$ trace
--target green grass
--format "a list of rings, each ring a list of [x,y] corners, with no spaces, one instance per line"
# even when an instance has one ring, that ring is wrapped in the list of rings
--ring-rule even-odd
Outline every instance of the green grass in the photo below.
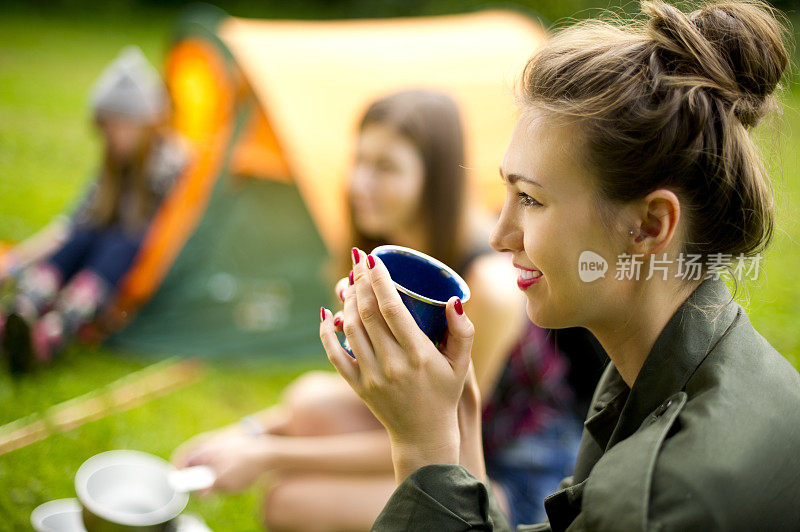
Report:
[[[48,438],[0,457],[0,530],[25,529],[31,511],[39,504],[52,499],[74,496],[73,476],[83,461],[101,451],[115,449],[139,449],[167,458],[178,445],[194,434],[236,421],[239,417],[277,401],[281,389],[306,368],[297,367],[279,370],[263,367],[233,368],[211,367],[202,381],[132,409]],[[33,413],[40,413],[53,404],[90,392],[143,367],[141,362],[100,349],[78,348],[66,352],[56,369],[15,381],[6,376],[0,377],[0,425]],[[261,495],[255,488],[238,495],[213,495],[200,500],[193,496],[189,509],[203,516],[214,530],[258,530],[257,511]]]
[[[86,103],[89,87],[106,63],[127,43],[138,43],[155,63],[160,61],[163,43],[171,21],[163,17],[127,17],[123,20],[74,20],[14,15],[0,17],[0,240],[23,240],[75,200],[98,160],[99,146],[91,127]],[[108,417],[0,457],[0,529],[26,529],[31,509],[47,500],[75,495],[71,480],[79,464],[95,453],[116,448],[135,448],[167,457],[180,442],[200,431],[217,427],[276,401],[283,386],[307,367],[233,367],[213,366],[204,380],[132,410]],[[800,362],[800,282],[796,281],[800,257],[800,224],[796,215],[800,200],[800,139],[800,91],[793,87],[786,97],[786,109],[778,135],[764,134],[762,144],[772,163],[778,191],[778,222],[774,245],[764,260],[761,278],[748,286],[751,319],[762,334],[797,366]],[[145,365],[133,356],[116,354],[103,349],[72,348],[52,370],[16,381],[0,374],[0,424],[44,411],[47,407],[101,387]],[[253,490],[237,496],[213,496],[190,504],[215,530],[255,530],[258,493]],[[318,367],[328,367],[321,351]]]

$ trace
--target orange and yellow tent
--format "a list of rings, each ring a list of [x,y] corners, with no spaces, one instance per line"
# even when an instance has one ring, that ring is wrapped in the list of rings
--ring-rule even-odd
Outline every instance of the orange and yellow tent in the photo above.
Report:
[[[176,127],[194,144],[196,159],[177,185],[154,222],[134,266],[121,287],[114,315],[126,326],[109,340],[135,350],[202,354],[318,352],[315,317],[330,288],[320,270],[330,254],[338,254],[349,245],[343,190],[358,120],[373,99],[404,88],[428,88],[449,92],[461,107],[466,127],[467,171],[472,198],[486,209],[498,211],[505,194],[497,170],[515,122],[514,86],[526,61],[548,36],[538,21],[517,12],[492,10],[459,15],[396,19],[325,21],[247,20],[204,7],[180,17],[165,62],[165,75],[174,103]]]

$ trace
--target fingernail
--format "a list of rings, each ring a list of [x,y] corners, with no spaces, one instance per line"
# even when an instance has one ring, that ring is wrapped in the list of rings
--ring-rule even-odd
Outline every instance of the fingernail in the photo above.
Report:
[[[459,316],[463,314],[463,310],[462,303],[460,299],[461,298],[457,298],[454,304],[454,308],[456,312]]]
[[[342,321],[340,317],[336,317],[334,320],[334,326],[338,328],[339,327],[342,325]]]
[[[375,261],[372,255],[371,254],[367,256],[367,261],[368,267],[369,269],[373,269],[375,265]]]
[[[321,307],[320,310],[320,318],[321,322],[324,322],[325,318],[325,311],[324,307]]]
[[[354,285],[354,274],[352,270],[349,273],[349,285]]]
[[[360,256],[359,252],[357,248],[352,248],[351,250],[353,258],[353,262],[354,264],[358,264],[360,260]]]
[[[344,289],[341,289],[338,294],[339,298],[343,303],[345,299],[344,296]]]

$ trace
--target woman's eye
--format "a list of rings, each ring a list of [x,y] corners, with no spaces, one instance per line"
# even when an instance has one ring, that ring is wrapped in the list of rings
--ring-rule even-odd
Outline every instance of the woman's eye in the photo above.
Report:
[[[532,197],[522,192],[518,192],[518,196],[520,204],[526,207],[541,206],[542,204]]]

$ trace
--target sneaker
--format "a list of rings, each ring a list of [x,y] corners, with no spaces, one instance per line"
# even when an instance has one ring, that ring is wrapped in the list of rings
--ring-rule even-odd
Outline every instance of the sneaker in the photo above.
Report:
[[[7,316],[5,323],[4,332],[2,338],[2,348],[8,361],[9,370],[14,374],[20,374],[32,371],[37,365],[37,361],[33,349],[30,327],[26,320],[16,313],[12,313]]]

